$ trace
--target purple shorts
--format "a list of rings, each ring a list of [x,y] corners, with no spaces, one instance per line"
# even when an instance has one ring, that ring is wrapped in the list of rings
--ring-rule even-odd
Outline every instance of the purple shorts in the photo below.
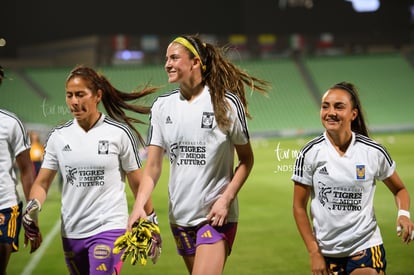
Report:
[[[228,223],[220,227],[216,226],[214,227],[208,224],[192,227],[185,227],[174,225],[170,225],[176,244],[178,254],[182,256],[187,255],[194,255],[196,250],[196,246],[203,244],[212,244],[217,242],[221,240],[226,240],[228,244],[229,248],[229,255],[232,248],[236,233],[237,229],[237,223]]]
[[[62,238],[62,242],[66,264],[71,274],[111,274],[115,271],[118,275],[123,263],[120,259],[122,252],[116,255],[112,253],[115,240],[125,232],[125,230],[109,230],[84,239],[76,239]]]
[[[22,220],[22,211],[23,203],[21,202],[17,205],[13,206],[9,208],[3,209],[0,210],[0,243],[6,243],[12,245],[12,252],[18,251],[18,247],[19,233],[21,228]]]

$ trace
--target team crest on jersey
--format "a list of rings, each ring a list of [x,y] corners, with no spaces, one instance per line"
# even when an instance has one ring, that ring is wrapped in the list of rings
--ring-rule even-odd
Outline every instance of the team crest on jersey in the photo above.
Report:
[[[214,118],[214,113],[212,112],[203,112],[201,124],[201,128],[207,128],[211,129],[213,124]]]
[[[105,140],[100,140],[98,146],[98,154],[108,154],[109,152],[109,141]]]
[[[365,165],[356,165],[356,179],[361,180],[365,179]]]

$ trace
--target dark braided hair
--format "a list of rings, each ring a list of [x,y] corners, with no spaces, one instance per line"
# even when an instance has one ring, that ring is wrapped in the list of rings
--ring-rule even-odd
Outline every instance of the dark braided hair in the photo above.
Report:
[[[351,96],[351,100],[353,104],[353,108],[358,110],[358,114],[356,118],[356,119],[351,122],[351,130],[364,136],[369,137],[369,132],[365,122],[364,115],[361,104],[357,89],[352,83],[346,82],[340,82],[329,88],[332,89],[341,89],[347,91]]]
[[[105,76],[97,72],[93,69],[83,65],[81,65],[76,67],[72,70],[67,78],[66,83],[71,79],[75,77],[80,77],[85,80],[89,89],[95,94],[96,94],[99,89],[102,90],[102,101],[107,114],[116,121],[126,123],[137,135],[142,145],[146,144],[145,143],[142,137],[133,125],[133,123],[146,124],[142,121],[140,119],[129,116],[125,113],[125,110],[131,111],[140,114],[149,114],[151,107],[128,103],[128,102],[136,100],[155,92],[158,88],[154,87],[148,87],[147,85],[139,91],[135,91],[128,93],[121,91],[112,86],[112,85]]]

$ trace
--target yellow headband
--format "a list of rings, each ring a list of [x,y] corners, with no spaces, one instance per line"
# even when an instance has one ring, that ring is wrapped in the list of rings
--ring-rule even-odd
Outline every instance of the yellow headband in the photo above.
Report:
[[[176,42],[184,46],[193,53],[194,56],[199,59],[202,67],[202,71],[204,72],[206,71],[206,67],[203,63],[202,59],[201,59],[199,54],[192,44],[186,39],[182,37],[178,37],[172,41],[175,42]]]

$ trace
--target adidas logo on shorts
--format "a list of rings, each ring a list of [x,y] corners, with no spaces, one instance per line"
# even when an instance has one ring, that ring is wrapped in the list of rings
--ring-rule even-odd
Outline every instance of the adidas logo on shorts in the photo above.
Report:
[[[107,268],[105,264],[103,263],[99,265],[96,269],[98,271],[107,271]]]
[[[212,231],[208,230],[206,231],[203,233],[202,233],[201,237],[204,238],[211,238],[212,236],[211,232]]]

